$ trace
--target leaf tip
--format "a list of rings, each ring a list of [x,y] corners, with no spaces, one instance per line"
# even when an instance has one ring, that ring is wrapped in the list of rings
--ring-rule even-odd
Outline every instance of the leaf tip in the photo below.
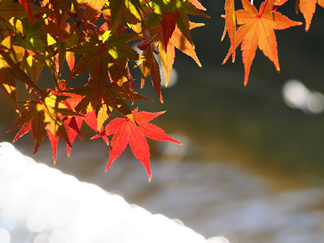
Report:
[[[113,161],[110,159],[109,160],[107,164],[105,169],[105,173],[107,173]]]
[[[70,157],[71,153],[71,147],[67,146],[67,152],[66,150],[67,154],[67,157]]]
[[[40,145],[39,143],[36,143],[34,149],[33,153],[31,154],[34,155],[37,153],[37,152]]]

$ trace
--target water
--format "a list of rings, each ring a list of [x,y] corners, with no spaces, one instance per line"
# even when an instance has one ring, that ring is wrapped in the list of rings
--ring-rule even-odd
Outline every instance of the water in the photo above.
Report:
[[[239,166],[227,163],[203,162],[186,161],[181,163],[173,162],[153,161],[153,180],[149,185],[143,178],[143,169],[134,161],[122,162],[112,170],[102,185],[110,190],[117,191],[133,202],[144,207],[154,213],[162,213],[172,218],[178,218],[197,231],[207,237],[218,235],[224,235],[233,242],[267,242],[271,243],[292,242],[322,242],[324,238],[324,212],[323,208],[324,198],[324,189],[315,187],[289,189],[285,190],[275,189],[263,178],[250,172]],[[95,179],[99,182],[101,177]]]
[[[215,161],[179,160],[174,154],[166,156],[170,159],[156,159],[152,161],[153,180],[148,184],[145,171],[141,164],[130,156],[126,154],[113,165],[107,174],[103,173],[107,156],[105,144],[96,142],[87,144],[77,143],[71,159],[64,159],[63,152],[59,154],[58,165],[55,167],[76,175],[83,180],[94,183],[109,191],[122,195],[127,201],[140,205],[152,213],[161,213],[171,218],[177,218],[196,231],[208,238],[217,235],[222,235],[234,243],[289,243],[324,242],[324,188],[320,178],[316,178],[320,181],[314,184],[314,177],[286,177],[278,176],[270,178],[247,168],[234,161]],[[36,159],[40,161],[48,161],[47,146],[46,144]],[[65,150],[61,146],[60,150]]]
[[[184,147],[162,143],[162,147],[156,143],[151,144],[153,156],[152,163],[152,181],[148,183],[144,168],[127,153],[114,163],[108,173],[104,173],[105,164],[108,159],[109,149],[102,141],[76,142],[70,159],[66,159],[63,146],[60,146],[56,168],[74,175],[81,180],[97,184],[106,190],[123,195],[128,202],[138,204],[153,213],[161,213],[171,218],[177,218],[207,238],[221,234],[234,243],[293,243],[324,242],[324,191],[323,166],[324,156],[322,147],[324,118],[322,114],[310,116],[301,111],[289,109],[281,98],[283,84],[265,80],[257,80],[246,89],[233,88],[236,84],[209,79],[215,71],[212,67],[199,76],[205,82],[203,86],[197,86],[194,76],[187,72],[182,78],[186,83],[180,82],[173,88],[165,92],[166,103],[162,106],[155,104],[146,105],[147,111],[168,110],[156,123],[184,143]],[[5,134],[5,130],[13,124],[15,116],[6,109],[7,100],[0,102],[0,107],[4,112],[4,119],[0,125],[0,134],[4,134],[2,140],[10,141],[15,134]],[[49,144],[42,144],[35,160],[52,165]],[[18,148],[29,156],[33,150],[32,139],[29,133],[17,143]],[[242,77],[232,72],[223,72],[217,69],[217,75],[233,79]],[[5,232],[0,231],[0,237],[7,237]]]
[[[187,83],[180,82],[173,88],[165,92],[166,105],[160,106],[155,103],[146,105],[147,111],[168,110],[156,123],[184,143],[184,147],[164,143],[151,145],[153,155],[152,164],[152,181],[148,183],[144,168],[128,154],[123,155],[111,168],[106,175],[104,171],[109,152],[107,147],[102,141],[76,142],[70,160],[65,157],[64,146],[60,146],[56,168],[76,176],[81,180],[97,184],[106,190],[123,195],[127,201],[140,205],[153,213],[161,213],[171,218],[177,218],[207,238],[221,234],[234,243],[293,243],[324,242],[324,195],[322,134],[323,130],[323,115],[310,116],[301,111],[293,110],[287,107],[281,97],[282,85],[271,81],[257,80],[246,89],[233,88],[236,84],[207,79],[216,71],[210,68],[199,76],[205,82],[205,86],[197,86],[195,78],[190,78],[189,71],[182,77]],[[0,102],[0,108],[5,111],[5,119],[0,127],[0,134],[4,134],[6,129],[14,122],[14,116],[6,108],[6,102]],[[52,165],[49,144],[42,144],[35,160]],[[18,148],[26,154],[31,155],[33,148],[31,135],[29,133],[17,143]],[[217,69],[218,75],[234,79],[242,77],[232,72],[223,72]],[[10,141],[15,134],[6,134],[2,140]],[[6,232],[0,232],[5,237]]]

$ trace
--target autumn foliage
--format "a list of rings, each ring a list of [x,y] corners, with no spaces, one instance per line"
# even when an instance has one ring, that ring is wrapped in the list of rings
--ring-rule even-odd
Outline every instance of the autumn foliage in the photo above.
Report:
[[[109,147],[110,153],[106,171],[129,144],[134,155],[144,166],[150,180],[151,176],[150,163],[150,151],[146,138],[182,144],[169,136],[160,128],[149,122],[164,112],[155,113],[139,111],[135,106],[137,100],[152,101],[134,90],[134,82],[139,81],[142,88],[149,79],[159,101],[163,102],[161,87],[161,69],[163,69],[167,87],[170,74],[175,58],[175,48],[190,57],[201,67],[191,35],[191,30],[204,24],[191,22],[188,16],[193,15],[209,18],[205,13],[206,9],[199,0],[71,0],[67,1],[53,0],[19,0],[18,2],[10,0],[0,0],[0,85],[5,93],[10,97],[19,116],[16,122],[8,131],[21,127],[13,141],[31,131],[35,145],[34,154],[47,135],[53,149],[53,158],[55,164],[58,139],[63,140],[67,146],[67,152],[69,156],[76,137],[82,138],[81,124],[86,123],[95,133],[92,138],[102,138]],[[289,0],[266,0],[257,7],[247,0],[224,0],[224,11],[225,26],[222,39],[229,35],[230,47],[224,63],[231,57],[233,63],[236,59],[236,48],[241,45],[242,57],[245,72],[244,85],[248,84],[248,79],[257,48],[274,63],[276,70],[280,71],[275,30],[282,30],[303,24],[290,19],[280,12],[280,7]],[[296,0],[296,7],[305,17],[305,30],[308,31],[317,6],[324,7],[324,0]],[[50,73],[52,85],[44,88],[44,82],[41,77],[43,71]],[[23,99],[17,96],[17,88],[24,90],[29,98]],[[134,70],[140,70],[142,77],[138,80],[134,80]],[[113,112],[120,114],[120,118],[110,119]],[[242,3],[243,9],[235,9],[238,2]],[[24,85],[16,85],[19,81]]]

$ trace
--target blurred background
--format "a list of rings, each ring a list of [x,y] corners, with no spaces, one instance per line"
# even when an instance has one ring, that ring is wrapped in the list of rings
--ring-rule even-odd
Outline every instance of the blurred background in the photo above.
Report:
[[[64,145],[60,144],[56,168],[74,175],[79,179],[97,184],[106,190],[121,194],[131,203],[136,203],[154,213],[162,213],[171,218],[179,218],[188,226],[207,237],[222,235],[232,242],[253,243],[264,242],[275,243],[324,242],[324,81],[324,50],[321,46],[324,40],[323,25],[324,9],[317,7],[309,32],[305,33],[304,26],[276,32],[277,36],[281,74],[277,73],[272,63],[258,51],[252,67],[248,85],[243,87],[244,72],[239,50],[236,63],[221,64],[229,46],[229,41],[220,42],[224,24],[222,17],[224,1],[202,1],[212,19],[192,19],[198,22],[206,22],[206,26],[192,31],[192,37],[196,45],[196,50],[203,67],[199,68],[190,58],[178,52],[176,58],[173,85],[163,91],[165,104],[159,104],[153,89],[148,82],[142,91],[143,95],[152,98],[155,102],[137,103],[141,110],[154,111],[167,110],[166,114],[156,119],[154,123],[162,127],[167,133],[184,143],[183,147],[173,144],[151,142],[152,164],[152,181],[148,183],[144,168],[129,152],[122,155],[106,174],[104,173],[109,151],[103,141],[88,141],[86,135],[83,142],[76,141],[70,158],[66,158]],[[1,116],[0,123],[1,141],[12,141],[15,132],[8,134],[4,133],[15,121],[17,117],[8,98],[1,92],[0,101]],[[49,143],[43,143],[34,158],[53,167]],[[31,155],[33,150],[31,134],[27,134],[14,145],[27,155]],[[293,0],[279,10],[295,20],[303,21],[301,14],[295,15]]]

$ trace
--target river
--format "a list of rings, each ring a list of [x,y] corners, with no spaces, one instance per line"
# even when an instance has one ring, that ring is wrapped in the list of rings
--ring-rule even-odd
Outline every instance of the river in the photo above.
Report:
[[[66,173],[74,174],[78,179],[96,184],[109,191],[122,195],[128,202],[138,204],[153,213],[161,213],[171,218],[178,218],[187,225],[208,238],[220,234],[233,243],[289,243],[324,242],[324,182],[321,177],[307,173],[292,174],[276,173],[275,170],[265,173],[261,166],[253,166],[238,160],[203,160],[198,158],[205,150],[192,138],[173,131],[172,135],[185,143],[185,147],[153,144],[155,149],[155,155],[152,161],[153,180],[149,183],[144,169],[140,163],[134,159],[130,153],[126,153],[114,163],[108,173],[104,173],[104,169],[108,156],[108,149],[102,141],[84,142],[76,142],[70,159],[66,158],[63,144],[59,148],[58,161],[55,167]],[[35,157],[37,161],[46,163],[51,166],[50,149],[50,144],[43,144],[39,152]],[[32,153],[32,146],[26,142],[31,137],[25,137],[21,143],[17,143],[18,148],[26,154]]]

